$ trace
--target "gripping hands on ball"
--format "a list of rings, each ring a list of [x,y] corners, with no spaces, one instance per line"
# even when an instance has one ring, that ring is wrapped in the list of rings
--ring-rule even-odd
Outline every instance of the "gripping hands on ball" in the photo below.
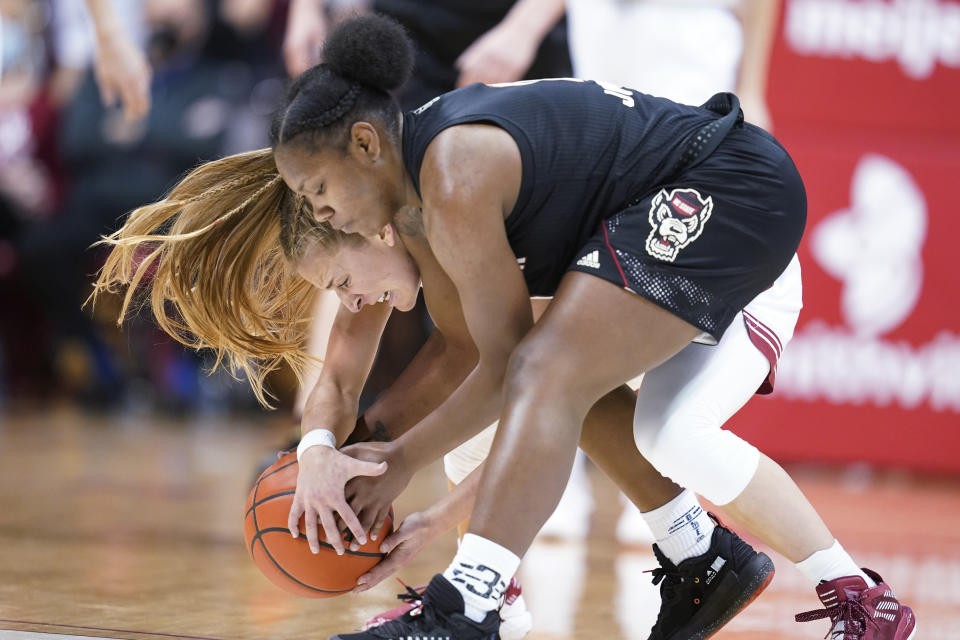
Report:
[[[356,477],[349,481],[345,490],[346,496],[350,506],[359,519],[362,528],[372,532],[372,537],[382,528],[393,502],[408,484],[413,472],[404,465],[395,442],[365,442],[343,447],[342,452],[353,457],[370,463],[381,462],[387,465],[386,470],[375,477]],[[374,474],[364,474],[370,476]]]
[[[298,521],[303,515],[307,540],[313,553],[319,553],[318,521],[322,526],[325,538],[338,554],[344,554],[344,543],[337,524],[335,514],[339,517],[360,544],[366,544],[366,531],[345,499],[344,488],[349,480],[357,476],[375,476],[383,474],[388,467],[386,462],[372,462],[361,460],[326,446],[313,446],[306,450],[300,458],[296,490],[288,519],[288,529],[295,539],[299,534]]]
[[[407,564],[428,544],[449,529],[443,523],[431,517],[429,508],[426,512],[416,512],[404,519],[398,530],[387,536],[380,546],[380,551],[389,554],[369,571],[358,579],[354,593],[359,593],[372,588]]]

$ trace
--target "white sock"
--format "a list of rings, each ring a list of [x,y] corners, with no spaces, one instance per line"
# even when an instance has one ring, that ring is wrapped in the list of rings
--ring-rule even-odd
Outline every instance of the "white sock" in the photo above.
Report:
[[[818,585],[821,581],[829,581],[840,577],[857,575],[863,578],[868,587],[873,587],[877,584],[860,569],[838,541],[834,540],[833,546],[816,552],[795,565],[814,586]]]
[[[657,546],[675,565],[686,559],[704,554],[709,550],[715,525],[700,505],[694,492],[684,489],[677,497],[659,508],[642,514],[644,519],[653,531]]]
[[[510,581],[520,564],[520,558],[508,549],[483,537],[468,533],[463,537],[454,560],[443,574],[463,595],[465,606],[465,615],[472,620],[479,622],[485,618],[488,612],[499,609],[504,594]]]

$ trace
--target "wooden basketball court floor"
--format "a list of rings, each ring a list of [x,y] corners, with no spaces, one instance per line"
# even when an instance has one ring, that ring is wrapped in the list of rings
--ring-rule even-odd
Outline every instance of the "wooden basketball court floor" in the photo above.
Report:
[[[172,422],[147,416],[116,418],[82,416],[65,409],[43,413],[0,416],[0,640],[54,640],[80,636],[156,640],[323,639],[333,633],[354,630],[369,616],[396,605],[397,584],[391,580],[364,595],[322,600],[297,599],[278,590],[259,574],[245,552],[242,533],[243,505],[257,459],[283,440],[281,420],[257,421],[217,418]],[[865,468],[832,469],[792,466],[790,470],[848,550],[862,563],[880,572],[919,616],[918,640],[953,640],[960,637],[960,478],[930,478],[903,472],[873,472]],[[601,474],[592,469],[590,477],[597,503],[587,543],[537,542],[525,560],[520,575],[536,623],[530,640],[588,637],[645,639],[657,613],[658,594],[644,570],[656,567],[652,552],[622,549],[612,534],[620,508],[614,488]],[[796,624],[792,614],[819,607],[811,588],[788,561],[770,552],[779,571],[766,593],[715,637],[730,640],[822,638],[827,630],[824,622]],[[400,576],[410,584],[421,584],[446,566],[456,546],[452,533],[421,554]],[[430,503],[446,490],[439,464],[418,475],[396,506],[399,516]]]

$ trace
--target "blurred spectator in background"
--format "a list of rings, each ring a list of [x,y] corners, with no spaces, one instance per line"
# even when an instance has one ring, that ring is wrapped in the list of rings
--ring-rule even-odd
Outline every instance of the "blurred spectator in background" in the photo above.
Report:
[[[747,120],[764,128],[772,128],[766,97],[768,66],[779,10],[780,0],[578,0],[568,0],[571,49],[577,76],[608,81],[683,103],[700,105],[718,91],[733,91],[738,95]]]
[[[499,0],[479,3],[460,0],[375,0],[362,6],[355,1],[285,0],[2,0],[5,75],[0,90],[0,279],[3,297],[0,385],[13,371],[27,394],[51,395],[62,391],[97,406],[121,406],[132,389],[149,388],[160,396],[162,405],[193,407],[209,395],[195,356],[157,336],[146,322],[123,338],[112,327],[112,313],[103,308],[99,323],[81,308],[99,253],[88,246],[116,227],[122,215],[138,205],[158,198],[182,173],[202,160],[267,145],[267,123],[283,86],[283,60],[292,76],[316,62],[329,19],[366,7],[392,15],[407,27],[418,43],[417,73],[400,98],[405,108],[414,108],[436,95],[472,81],[505,82],[534,77],[571,75],[562,0]],[[426,337],[430,326],[421,304],[416,314],[394,314],[364,399],[368,403],[401,371]],[[316,332],[325,341],[326,329]]]
[[[120,104],[129,120],[145,116],[150,106],[151,68],[142,47],[144,37],[141,1],[135,0],[119,3],[108,0],[56,0],[52,17],[57,23],[53,31],[58,72],[53,83],[61,97],[69,99],[92,64],[104,107]]]
[[[29,143],[10,144],[11,99],[0,102],[0,152],[4,158],[0,187],[4,202],[0,230],[0,271],[21,293],[3,316],[20,316],[28,305],[21,291],[28,290],[46,322],[36,324],[48,326],[49,340],[11,340],[23,327],[4,321],[7,367],[21,376],[25,367],[46,371],[46,384],[96,406],[122,406],[130,387],[149,388],[145,398],[157,397],[161,406],[189,409],[224,400],[227,384],[203,378],[197,356],[159,338],[147,322],[135,331],[130,342],[111,349],[110,340],[121,341],[107,312],[99,327],[81,307],[89,288],[89,275],[96,270],[98,252],[87,248],[103,234],[112,231],[127,211],[161,196],[185,171],[206,159],[267,144],[266,126],[283,84],[279,52],[286,6],[273,0],[123,0],[56,0],[50,3],[0,0],[5,32],[21,23],[29,24],[36,50],[30,64],[8,65],[0,96],[17,95],[19,131],[30,130]],[[33,77],[33,93],[46,97],[51,115],[46,128],[23,125],[23,112],[36,113],[37,98],[27,95],[19,76]],[[53,170],[28,170],[48,147]],[[55,168],[60,164],[66,179],[59,203]],[[31,161],[7,162],[14,155]],[[61,105],[58,124],[55,106]]]
[[[43,337],[37,328],[43,318],[26,303],[26,290],[17,277],[19,270],[15,240],[24,229],[50,219],[58,208],[63,190],[56,155],[56,105],[48,90],[47,77],[50,60],[45,40],[46,8],[43,4],[27,0],[0,0],[0,133],[0,295],[3,301],[0,310],[0,394],[36,390],[40,376],[40,364],[34,356],[36,343]]]

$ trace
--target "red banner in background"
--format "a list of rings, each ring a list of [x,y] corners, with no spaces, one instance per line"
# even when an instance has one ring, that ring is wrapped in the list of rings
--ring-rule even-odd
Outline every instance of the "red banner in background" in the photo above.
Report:
[[[960,107],[960,0],[784,0],[779,32],[772,59],[769,98],[777,135],[796,161],[807,187],[809,215],[800,255],[804,273],[804,308],[795,336],[784,352],[773,397],[755,399],[734,419],[732,428],[771,456],[780,460],[857,461],[960,473]]]
[[[960,94],[960,3],[955,0],[782,0],[781,23],[770,71],[769,97],[774,115],[788,121],[901,130],[913,133],[924,131],[960,133],[957,99]]]

